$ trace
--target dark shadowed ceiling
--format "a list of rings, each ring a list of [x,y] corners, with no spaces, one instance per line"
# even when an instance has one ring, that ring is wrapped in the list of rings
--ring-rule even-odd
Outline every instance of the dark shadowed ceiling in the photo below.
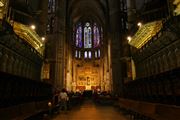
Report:
[[[107,4],[107,0],[70,0],[68,8],[69,15],[70,15],[73,22],[74,23],[75,23],[81,19],[84,20],[91,19],[101,23],[101,22],[105,23],[105,20],[108,13],[107,14],[108,9]]]

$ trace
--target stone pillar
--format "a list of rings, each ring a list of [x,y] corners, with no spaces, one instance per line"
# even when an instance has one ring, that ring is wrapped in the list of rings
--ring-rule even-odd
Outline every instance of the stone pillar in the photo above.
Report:
[[[62,33],[61,32],[58,36],[56,47],[56,58],[55,62],[56,60],[55,67],[55,83],[61,90],[64,86],[65,88],[64,83],[64,34]]]
[[[64,84],[65,72],[64,68],[65,62],[65,39],[66,31],[65,27],[66,21],[65,23],[66,15],[66,0],[55,0],[56,2],[55,12],[51,15],[48,17],[53,17],[54,20],[53,29],[47,36],[46,47],[46,52],[45,56],[47,61],[50,65],[50,83],[55,87],[53,88],[58,89],[60,90],[65,87],[65,82]]]
[[[72,32],[72,27],[69,27],[73,25],[71,24],[70,26],[70,23],[73,23],[68,19],[69,21],[67,23],[67,27],[65,27],[69,29],[67,29],[66,42],[68,44],[64,45],[66,46],[65,51],[66,51],[65,54],[65,82],[67,90],[71,91],[72,90],[73,90],[74,83],[73,78],[73,58],[72,54],[73,56],[72,49],[72,45],[71,47],[72,43],[72,37],[73,39]]]
[[[107,54],[108,55],[108,74],[109,76],[108,77],[109,77],[109,82],[110,83],[109,86],[110,86],[110,91],[113,91],[113,80],[112,80],[112,64],[111,63],[113,63],[111,62],[112,60],[111,60],[111,47],[113,47],[111,46],[111,41],[109,40],[109,37],[108,38],[107,44],[108,44],[107,50],[108,50],[108,54]],[[109,35],[108,35],[109,36]]]
[[[133,24],[136,19],[136,0],[127,0],[127,7],[128,21],[128,27],[130,30]]]
[[[57,24],[55,32],[56,31],[57,33],[56,39],[56,43],[55,50],[56,48],[55,54],[56,52],[55,57],[55,86],[56,86],[60,89],[64,88],[65,87],[64,76],[65,73],[64,68],[65,58],[64,60],[65,42],[65,37],[66,31],[65,27],[66,27],[65,25],[66,21],[65,23],[66,15],[66,0],[58,0],[57,3],[58,7],[57,5],[57,22],[56,20]]]
[[[111,31],[110,32],[111,54],[112,73],[113,85],[113,91],[115,94],[122,95],[123,90],[122,85],[123,81],[122,76],[121,62],[120,60],[122,53],[122,46],[121,48],[122,41],[121,29],[120,25],[121,27],[119,20],[120,22],[120,16],[119,1],[117,0],[112,0],[114,1],[109,1],[110,15],[110,26],[109,26]]]
[[[38,28],[39,32],[38,30],[39,35],[44,36],[46,35],[46,29],[47,19],[48,5],[48,0],[40,0],[39,4],[40,2],[39,8],[40,6],[40,13],[41,11],[39,18],[39,26]]]
[[[111,44],[112,46],[111,51],[112,67],[112,72],[113,86],[113,90],[116,94],[120,94],[121,96],[123,87],[122,85],[123,83],[122,75],[122,71],[121,67],[122,67],[120,59],[121,57],[121,52],[120,41],[119,43],[120,39],[120,33],[116,32],[118,33],[113,33],[111,36],[112,44]]]

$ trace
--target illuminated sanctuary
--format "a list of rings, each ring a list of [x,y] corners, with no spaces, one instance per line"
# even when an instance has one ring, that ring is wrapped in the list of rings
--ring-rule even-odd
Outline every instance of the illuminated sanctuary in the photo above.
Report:
[[[54,120],[67,118],[71,120],[80,120],[84,119],[93,120],[101,120],[105,119],[112,120],[116,119],[123,120],[180,120],[180,41],[180,0],[0,0],[0,120],[43,120],[50,119]],[[65,102],[64,110],[68,109],[68,113],[64,115],[60,108],[63,103],[59,96],[63,90],[68,97]],[[81,109],[72,109],[78,105]],[[97,104],[103,105],[103,109],[99,106]],[[115,110],[114,106],[120,110]]]

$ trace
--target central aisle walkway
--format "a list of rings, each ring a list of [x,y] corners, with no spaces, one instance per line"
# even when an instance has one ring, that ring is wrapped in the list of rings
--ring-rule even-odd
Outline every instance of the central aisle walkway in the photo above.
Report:
[[[128,120],[125,117],[112,106],[106,106],[96,105],[90,100],[85,101],[81,106],[80,106],[72,109],[66,113],[64,112],[60,112],[59,115],[58,115],[52,120]]]

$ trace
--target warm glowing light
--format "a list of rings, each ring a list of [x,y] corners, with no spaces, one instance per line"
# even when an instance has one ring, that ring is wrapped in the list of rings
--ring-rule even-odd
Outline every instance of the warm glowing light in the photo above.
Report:
[[[140,48],[145,45],[148,41],[152,39],[152,37],[156,35],[161,30],[162,26],[162,22],[160,19],[159,21],[155,21],[147,23],[142,25],[135,34],[135,35],[132,36],[132,39],[129,39],[129,44],[137,48]]]
[[[44,46],[44,42],[43,42],[41,37],[30,27],[32,26],[27,26],[23,24],[17,22],[13,22],[13,29],[18,36],[27,42],[34,48],[42,55],[43,55],[44,47],[41,46]]]
[[[173,4],[176,6],[174,12],[176,15],[180,15],[180,0],[174,0]]]
[[[31,25],[31,29],[35,30],[36,28],[36,26],[35,25]]]
[[[48,102],[48,106],[51,107],[52,105],[52,103],[50,102]]]
[[[142,23],[140,22],[138,22],[137,26],[141,27],[142,25]]]
[[[127,38],[127,39],[129,43],[132,39],[129,35]]]
[[[4,5],[4,4],[1,0],[0,2],[0,7],[3,7]]]
[[[43,40],[41,41],[45,41],[45,37],[40,38]]]

